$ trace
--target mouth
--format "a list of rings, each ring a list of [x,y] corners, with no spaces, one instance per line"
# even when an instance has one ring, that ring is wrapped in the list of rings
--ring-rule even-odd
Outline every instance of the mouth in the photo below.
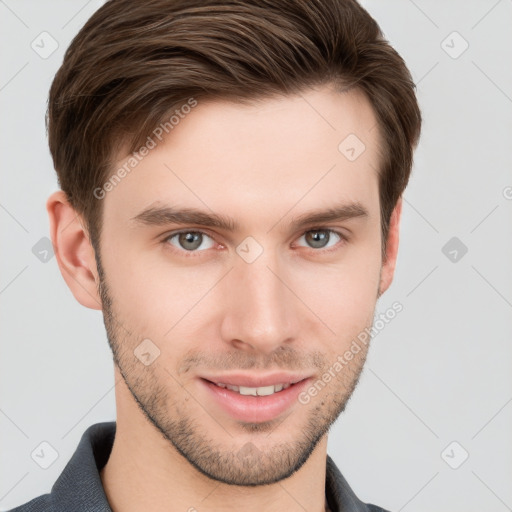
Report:
[[[218,382],[211,382],[219,387],[233,391],[245,396],[269,396],[287,389],[294,384],[288,383],[281,383],[273,385],[257,387],[239,386],[226,384]]]
[[[208,403],[212,403],[217,408],[231,417],[240,421],[256,423],[270,421],[292,408],[301,405],[298,401],[298,395],[308,384],[311,378],[307,377],[293,382],[287,379],[283,382],[261,386],[251,386],[237,385],[220,381],[214,381],[204,378],[198,379],[207,394]]]

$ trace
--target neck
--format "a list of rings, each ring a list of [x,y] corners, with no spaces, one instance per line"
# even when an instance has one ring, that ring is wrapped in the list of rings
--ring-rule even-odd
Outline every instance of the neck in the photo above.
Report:
[[[123,383],[119,381],[116,392],[121,396],[117,396],[117,425],[114,443],[108,462],[99,474],[112,511],[135,512],[142,510],[149,512],[164,510],[196,512],[235,511],[259,512],[263,510],[270,512],[290,512],[301,511],[322,512],[326,511],[325,490],[327,436],[321,439],[304,465],[288,478],[274,484],[251,487],[234,486],[213,480],[200,472],[185,459],[174,447],[144,416],[129,394]]]

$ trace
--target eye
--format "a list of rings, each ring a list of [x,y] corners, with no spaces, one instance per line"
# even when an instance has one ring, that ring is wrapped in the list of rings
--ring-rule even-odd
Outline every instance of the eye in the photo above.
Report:
[[[311,248],[316,249],[324,249],[335,246],[338,241],[347,239],[340,233],[331,229],[324,228],[319,228],[308,231],[298,239],[300,240],[304,238]],[[332,235],[338,238],[338,240],[332,240]],[[328,244],[332,241],[335,242],[330,245]]]
[[[187,253],[198,253],[215,246],[216,242],[207,234],[201,231],[183,230],[183,231],[172,233],[162,241],[171,245],[179,251]],[[305,232],[298,240],[304,239],[311,249],[327,250],[336,246],[339,241],[346,241],[346,237],[337,231],[325,228],[316,228]]]
[[[202,246],[205,239],[210,239],[210,244],[205,247],[203,246],[202,250],[208,249],[214,246],[214,242],[207,234],[200,231],[182,231],[172,234],[165,239],[164,242],[168,242],[176,248],[190,252],[199,252],[198,249]]]

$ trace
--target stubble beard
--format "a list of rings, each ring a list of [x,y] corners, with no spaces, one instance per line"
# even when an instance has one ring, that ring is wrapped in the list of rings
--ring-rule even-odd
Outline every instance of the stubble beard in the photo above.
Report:
[[[344,369],[336,387],[332,382],[306,405],[300,405],[308,408],[307,416],[303,427],[295,438],[285,442],[270,444],[274,430],[281,437],[286,429],[296,432],[297,407],[287,416],[272,421],[259,423],[237,423],[236,429],[231,426],[220,431],[226,434],[221,442],[210,436],[204,421],[199,421],[183,410],[183,401],[195,400],[185,389],[177,384],[172,391],[156,374],[157,362],[145,367],[134,355],[133,350],[143,338],[121,326],[117,320],[120,316],[114,309],[113,301],[106,282],[104,273],[98,258],[99,287],[108,342],[113,354],[114,362],[134,400],[146,418],[177,452],[202,474],[213,480],[230,485],[251,487],[273,484],[289,477],[301,468],[344,410],[359,381],[367,354],[367,349],[362,349]],[[236,443],[237,427],[243,430],[243,435],[254,432],[260,440],[265,433],[265,446],[260,449],[251,442],[232,448]],[[218,421],[208,416],[215,423],[214,428],[218,431]],[[165,383],[175,382],[170,376]]]

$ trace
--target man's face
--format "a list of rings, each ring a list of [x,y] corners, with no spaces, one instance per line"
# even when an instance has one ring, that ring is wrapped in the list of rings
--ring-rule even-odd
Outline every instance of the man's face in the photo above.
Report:
[[[210,477],[229,484],[254,485],[278,482],[300,468],[343,410],[356,385],[367,354],[366,344],[307,404],[297,398],[322,377],[364,329],[372,326],[382,267],[377,169],[379,165],[377,121],[367,100],[360,92],[340,93],[324,88],[298,95],[266,100],[245,106],[227,102],[201,102],[155,147],[105,198],[101,240],[102,300],[108,337],[125,384],[148,419],[193,466]],[[244,382],[244,378],[273,376],[278,384],[292,377],[303,381],[266,397],[246,396],[208,382]],[[232,219],[237,229],[204,225],[193,219],[179,225],[164,215],[141,214],[147,209],[194,209]],[[351,205],[347,218],[303,224],[293,222],[303,215]],[[261,394],[273,391],[267,385]],[[128,160],[123,157],[116,169]]]

